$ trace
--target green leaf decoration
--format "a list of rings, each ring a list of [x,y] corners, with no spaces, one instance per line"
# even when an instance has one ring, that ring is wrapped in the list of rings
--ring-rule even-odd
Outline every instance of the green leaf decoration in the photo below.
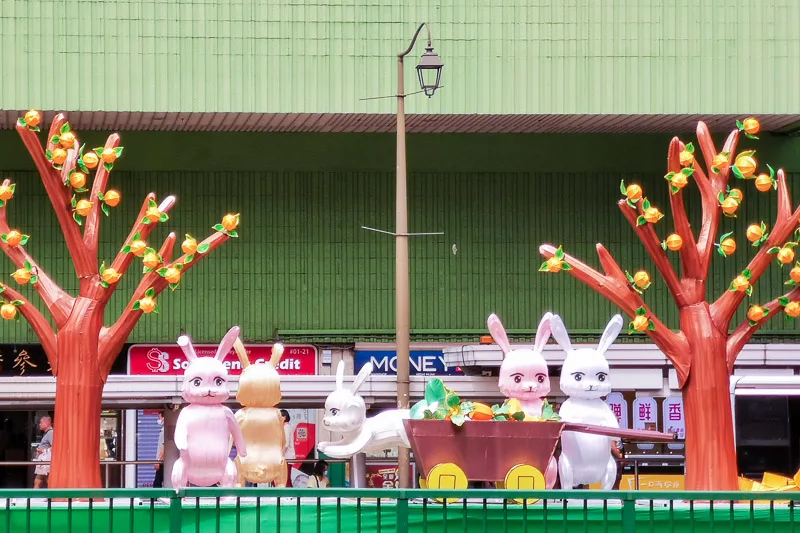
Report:
[[[179,284],[177,283],[171,283],[170,285],[169,283],[169,288],[174,292],[178,287]]]
[[[644,316],[648,313],[643,305],[636,310],[636,316]]]
[[[718,200],[721,205],[723,203],[725,199],[725,196],[721,191],[718,195]]]
[[[693,167],[686,167],[681,170],[681,174],[682,172],[685,176],[690,177],[694,174],[695,170]]]
[[[60,141],[60,136],[58,135],[53,135],[50,140],[50,143],[54,145],[58,145]]]
[[[0,207],[3,207],[5,205],[5,201],[4,200],[0,200]]]
[[[23,117],[22,119],[21,117],[19,117],[17,122],[19,125],[24,127],[28,125],[27,124]]]
[[[146,217],[144,217],[141,221],[141,223],[145,225],[149,225],[151,223],[149,219]]]
[[[45,152],[46,157],[48,160],[52,160],[52,154],[51,150],[47,149]]]
[[[717,251],[722,257],[727,257],[727,256],[720,246],[718,244]]]
[[[648,328],[646,328],[650,331],[655,331],[656,329],[656,328],[655,324],[651,321],[648,322]]]
[[[751,287],[750,285],[745,291],[748,297],[752,295],[753,289],[752,285]]]
[[[202,254],[207,253],[210,247],[210,244],[206,243],[201,243],[197,248],[197,253]]]
[[[156,208],[158,207],[157,203],[153,199],[149,199],[148,202],[148,208]]]
[[[15,306],[20,307],[24,305],[24,302],[20,300],[14,300],[10,303]]]
[[[742,274],[747,280],[751,279],[752,273],[749,269],[745,269],[742,273]]]
[[[736,292],[735,286],[734,285],[732,281],[731,283],[728,290],[732,292]]]
[[[796,284],[796,282],[795,281],[790,279],[783,284],[790,286],[795,286]]]
[[[425,401],[430,405],[436,403],[443,403],[446,397],[447,391],[445,386],[441,379],[436,378],[429,381],[426,386],[425,395]]]
[[[625,195],[627,194],[627,190],[624,183],[624,180],[621,180],[620,185],[620,190],[621,194]]]
[[[448,408],[454,409],[458,407],[461,402],[459,396],[454,393],[449,393],[446,397],[446,401],[445,403]]]
[[[232,230],[226,232],[229,237],[234,238],[238,238],[238,234],[236,231]]]
[[[680,190],[679,188],[675,186],[670,184],[670,190],[672,195],[677,194]]]
[[[105,170],[107,171],[111,171],[113,168],[113,164],[111,163],[105,162],[103,165]]]
[[[628,271],[625,271],[625,274],[627,279],[629,283],[633,284],[634,282],[634,280],[632,276]]]
[[[651,204],[649,200],[650,199],[645,198],[643,201],[642,207],[645,211],[651,208]]]
[[[769,171],[770,177],[771,178],[774,180],[775,174],[776,174],[773,168],[768,164],[766,165]]]
[[[110,215],[110,210],[107,204],[103,203],[101,204],[101,208],[106,217]]]
[[[88,167],[86,167],[82,159],[78,159],[78,166],[81,168],[82,172],[87,174],[90,172],[89,171]]]
[[[713,166],[711,168],[711,172],[715,174],[720,174],[720,170],[717,167]]]
[[[194,254],[189,254],[184,260],[184,264],[188,264],[192,262],[194,259]],[[541,272],[541,269],[540,270]]]
[[[720,242],[724,241],[724,240],[733,235],[733,232],[729,232],[724,234],[720,237]]]
[[[736,120],[736,125],[739,130],[744,130],[744,126],[742,122],[738,120]]]
[[[419,420],[425,418],[425,412],[427,408],[427,404],[424,400],[420,400],[411,407],[409,417],[414,420]]]
[[[107,282],[101,280],[100,283],[100,285],[104,288],[109,288],[109,286]]]
[[[635,209],[636,207],[636,202],[634,202],[629,199],[627,199],[626,202],[629,207]]]
[[[73,214],[73,219],[80,225],[82,225],[82,217],[75,212]]]
[[[165,274],[167,270],[166,266],[161,268],[157,270],[157,272],[159,275],[163,277]]]
[[[117,147],[114,149],[117,157],[121,157],[123,153],[123,147]]]
[[[758,140],[760,138],[757,136],[752,134],[746,133],[745,132],[745,136],[750,139],[754,140]]]
[[[566,271],[570,271],[574,269],[573,268],[568,262],[564,261],[562,261],[562,270]]]
[[[790,303],[790,299],[789,298],[784,296],[785,297],[780,297],[778,300],[779,304],[784,307]]]
[[[665,252],[667,249],[666,241],[663,241],[659,244],[661,244],[661,247]]]
[[[693,144],[691,142],[685,145],[685,150],[693,154],[695,149],[694,148]]]
[[[780,248],[776,246],[773,247],[767,250],[767,253],[770,254],[774,254],[779,252],[780,250]]]
[[[462,426],[467,418],[462,414],[456,414],[451,417],[451,422],[457,426]]]
[[[221,232],[225,230],[225,228],[221,225],[223,224],[216,224],[211,228],[219,232]]]
[[[174,264],[174,266],[177,270],[182,271],[184,266],[184,264],[182,263],[178,263]]]
[[[133,304],[132,309],[134,311],[136,311],[140,309],[140,303],[138,300]]]
[[[99,158],[100,157],[101,157],[104,149],[103,147],[98,147],[100,148],[94,148],[93,150]]]
[[[754,326],[758,324],[759,323],[751,320],[748,320],[748,323],[750,327]]]
[[[38,284],[38,276],[34,275],[32,275],[30,279],[30,283],[33,285],[35,285],[37,282]]]
[[[639,215],[637,218],[637,226],[640,226],[646,224],[647,221],[643,215]]]
[[[122,253],[126,254],[129,253],[130,253],[131,249],[130,245],[125,245],[122,249]]]
[[[787,314],[785,314],[785,321],[788,322],[793,322],[794,318]]]
[[[676,174],[676,172],[668,172],[664,177],[666,180],[671,181],[672,179]]]
[[[512,416],[512,418],[516,421],[523,421],[525,417],[526,416],[524,412],[520,411],[519,412],[515,412]]]
[[[156,297],[155,296],[155,291],[152,287],[148,289],[147,290],[145,293],[146,296],[152,298]]]
[[[164,223],[162,222],[166,222],[169,218],[167,213],[161,213],[160,215],[159,222]]]
[[[139,240],[141,240],[141,235],[138,231],[135,235],[134,233],[133,239],[134,241]]]
[[[65,122],[61,127],[60,129],[60,133],[63,134],[68,132],[69,130],[70,132],[70,126],[69,122]]]
[[[30,271],[32,267],[31,263],[27,260],[24,263],[24,268],[29,271]]]

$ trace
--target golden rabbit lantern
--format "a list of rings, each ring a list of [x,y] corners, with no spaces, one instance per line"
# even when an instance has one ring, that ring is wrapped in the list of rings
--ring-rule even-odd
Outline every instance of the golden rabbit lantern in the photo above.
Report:
[[[276,487],[285,487],[287,483],[288,469],[283,452],[285,445],[285,434],[280,410],[276,408],[281,399],[280,378],[276,369],[283,353],[283,346],[277,342],[273,347],[270,362],[251,364],[241,339],[237,339],[234,348],[242,366],[237,395],[237,401],[244,407],[236,412],[236,419],[243,433],[247,449],[247,457],[236,457],[239,474],[239,486],[244,486],[245,481],[253,483],[274,483]]]

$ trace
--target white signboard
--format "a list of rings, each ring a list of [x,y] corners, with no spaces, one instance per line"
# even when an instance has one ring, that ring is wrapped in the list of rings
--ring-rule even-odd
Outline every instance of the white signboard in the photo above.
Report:
[[[646,429],[657,429],[658,411],[658,406],[656,400],[652,398],[641,397],[643,398],[636,398],[633,403],[633,429],[637,429],[641,430]],[[650,450],[654,448],[654,444],[637,444],[637,448],[641,450]]]
[[[609,407],[616,417],[620,428],[629,429],[628,404],[621,393],[617,392],[612,392],[607,397],[606,402]]]
[[[679,440],[685,440],[685,418],[682,397],[669,397],[664,400],[663,405],[663,431],[670,433],[676,433]],[[668,448],[673,449],[683,449],[683,444],[668,444]]]

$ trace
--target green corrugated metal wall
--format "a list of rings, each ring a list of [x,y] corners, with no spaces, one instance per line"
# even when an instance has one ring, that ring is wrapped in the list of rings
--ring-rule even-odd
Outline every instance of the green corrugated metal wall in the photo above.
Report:
[[[362,225],[391,230],[394,218],[394,172],[390,166],[394,135],[295,135],[270,135],[236,136],[187,134],[168,136],[123,133],[126,156],[117,164],[110,183],[123,191],[123,202],[102,227],[103,256],[109,260],[119,247],[138,210],[141,198],[152,189],[160,198],[174,192],[179,200],[169,223],[155,232],[162,240],[168,230],[203,237],[226,211],[242,212],[241,237],[226,244],[188,274],[177,292],[160,296],[161,315],[143,317],[131,341],[173,341],[181,327],[203,341],[216,341],[231,324],[241,324],[248,339],[270,339],[275,328],[330,339],[334,330],[345,333],[344,340],[394,335],[394,245],[392,237],[359,229]],[[412,244],[413,327],[418,338],[474,339],[485,327],[486,315],[496,311],[510,330],[532,331],[547,308],[562,313],[570,330],[600,330],[615,309],[569,276],[539,274],[538,244],[545,241],[563,245],[588,263],[597,265],[594,244],[603,241],[626,270],[648,269],[656,280],[645,298],[668,325],[677,325],[674,305],[616,205],[620,177],[639,177],[654,204],[668,211],[667,188],[662,176],[666,142],[662,136],[430,136],[410,137],[410,231],[445,231],[445,236],[414,237]],[[76,286],[55,219],[37,175],[27,169],[30,161],[18,156],[19,139],[10,132],[0,134],[0,167],[18,183],[17,198],[10,203],[10,221],[32,236],[30,251],[57,280]],[[734,258],[713,258],[716,295],[742,267],[752,251],[743,237],[746,224],[762,219],[771,225],[775,215],[775,193],[757,193],[750,182],[743,187],[745,198],[738,221],[725,219],[723,230],[735,229],[740,248]],[[798,140],[764,140],[758,147],[763,160],[798,168]],[[754,291],[753,302],[763,302],[777,295],[787,274],[775,266]],[[24,321],[0,324],[2,343],[34,340]],[[123,280],[108,315],[119,313],[139,274]],[[793,333],[797,328],[778,317],[765,330]],[[215,148],[216,167],[205,168],[201,154]],[[800,204],[800,174],[791,175],[795,202]],[[661,237],[673,230],[668,216],[657,225]],[[10,284],[11,263],[3,257],[0,270]],[[101,140],[92,132],[88,145]]]
[[[637,113],[796,113],[800,105],[800,55],[800,4],[795,0],[708,0],[701,5],[685,0],[492,0],[383,0],[376,2],[329,0],[186,0],[175,2],[132,0],[0,0],[0,109],[29,109],[212,112],[331,112],[392,113],[393,100],[358,101],[362,98],[396,94],[395,54],[405,48],[419,22],[431,22],[436,47],[446,65],[442,80],[448,97],[409,99],[408,113]],[[414,83],[412,68],[423,49],[419,44],[407,65],[409,85]]]

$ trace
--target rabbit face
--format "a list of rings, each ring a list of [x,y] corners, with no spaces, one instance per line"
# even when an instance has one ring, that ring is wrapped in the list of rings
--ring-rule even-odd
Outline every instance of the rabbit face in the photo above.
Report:
[[[542,355],[532,350],[516,350],[507,354],[500,369],[499,386],[501,392],[508,398],[514,398],[524,401],[534,400],[546,396],[550,393],[550,383],[547,365]]]
[[[220,361],[210,357],[201,357],[194,361],[185,372],[182,390],[182,396],[188,403],[209,405],[222,403],[229,398],[228,381],[228,376],[226,368]]]
[[[340,390],[336,390],[329,395],[326,401],[323,423],[326,429],[336,433],[348,433],[359,430],[362,426],[366,418],[366,407],[363,399],[359,396],[353,395],[349,390],[344,389]]]
[[[579,349],[568,354],[561,371],[560,388],[567,396],[580,399],[599,399],[609,394],[612,388],[608,363],[604,356],[591,349]]]

